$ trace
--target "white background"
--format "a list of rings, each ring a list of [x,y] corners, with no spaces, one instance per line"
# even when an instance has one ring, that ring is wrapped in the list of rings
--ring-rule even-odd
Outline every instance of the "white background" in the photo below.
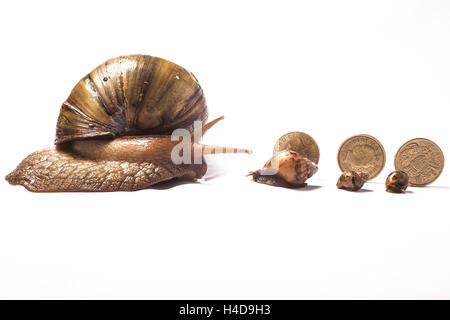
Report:
[[[407,140],[420,136],[435,140],[450,159],[449,120],[450,90],[450,1],[223,1],[76,1],[10,1],[3,4],[0,15],[1,49],[1,177],[5,176],[29,153],[53,144],[58,109],[77,81],[97,65],[116,55],[140,53],[163,57],[190,69],[201,82],[209,105],[210,119],[225,114],[225,120],[205,135],[206,143],[253,148],[254,155],[219,155],[208,157],[209,171],[205,180],[128,193],[34,194],[1,180],[0,243],[0,298],[389,298],[450,298],[450,171],[448,167],[434,184],[425,188],[410,188],[411,193],[399,195],[384,192],[384,179],[392,169],[395,152]],[[320,171],[310,180],[308,189],[290,190],[253,183],[243,175],[264,165],[277,138],[288,131],[305,131],[315,138],[321,149]],[[337,148],[346,137],[359,133],[371,134],[382,142],[387,152],[386,167],[380,176],[365,186],[368,192],[351,193],[335,189],[335,183],[340,173],[336,161]]]

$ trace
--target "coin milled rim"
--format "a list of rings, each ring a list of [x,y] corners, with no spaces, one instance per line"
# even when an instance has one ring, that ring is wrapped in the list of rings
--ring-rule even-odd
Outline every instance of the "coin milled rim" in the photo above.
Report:
[[[383,155],[383,163],[379,171],[372,177],[368,180],[371,180],[375,178],[379,175],[380,175],[384,168],[386,163],[386,153],[384,148],[380,141],[374,137],[368,134],[355,134],[344,140],[341,144],[338,150],[337,155],[337,159],[338,165],[342,173],[344,170],[341,165],[339,158],[339,155],[343,146],[350,140],[356,137],[366,137],[375,141],[380,147],[382,151]]]
[[[318,155],[318,160],[316,164],[320,161],[320,156],[321,156],[320,152],[320,148],[316,141],[313,137],[308,134],[304,132],[297,131],[293,131],[284,134],[277,139],[273,148],[273,153],[277,152],[278,151],[282,151],[286,149],[280,150],[276,150],[279,140],[286,136],[294,133],[298,133],[304,135],[308,137],[313,141],[315,146],[317,147]],[[310,159],[309,159],[309,160],[313,161]]]
[[[394,158],[394,166],[395,170],[401,170],[401,169],[397,167],[397,158],[401,149],[406,145],[416,140],[424,140],[429,142],[435,145],[438,149],[441,152],[443,161],[442,160],[442,165],[441,169],[439,173],[434,179],[429,182],[425,184],[415,184],[410,181],[409,184],[411,186],[420,187],[424,187],[432,183],[438,179],[442,173],[445,165],[445,157],[443,152],[441,148],[433,141],[429,139],[425,138],[414,138],[407,141],[400,146],[397,151]]]

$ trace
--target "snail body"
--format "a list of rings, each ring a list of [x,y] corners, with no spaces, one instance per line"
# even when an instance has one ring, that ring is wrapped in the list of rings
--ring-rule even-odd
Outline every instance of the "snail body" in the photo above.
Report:
[[[156,183],[175,178],[201,178],[206,172],[207,167],[202,157],[206,153],[250,153],[249,150],[225,148],[201,145],[198,141],[194,141],[195,136],[201,136],[223,117],[206,124],[208,113],[204,94],[196,78],[187,70],[164,59],[143,55],[119,56],[107,61],[95,69],[77,83],[67,100],[62,104],[57,123],[55,147],[33,153],[23,160],[14,171],[7,175],[6,180],[15,185],[22,185],[30,191],[39,192],[74,191],[132,191],[146,188]],[[175,163],[172,159],[172,150],[181,141],[173,140],[171,134],[176,129],[183,129],[194,136],[189,140],[188,150],[199,159],[185,163]],[[201,124],[195,127],[196,120]]]
[[[269,159],[261,170],[253,171],[246,176],[251,176],[255,182],[276,186],[292,188],[306,187],[306,180],[315,174],[319,170],[316,164],[307,158],[300,156],[297,152],[289,150],[282,150],[284,151],[277,152]]]

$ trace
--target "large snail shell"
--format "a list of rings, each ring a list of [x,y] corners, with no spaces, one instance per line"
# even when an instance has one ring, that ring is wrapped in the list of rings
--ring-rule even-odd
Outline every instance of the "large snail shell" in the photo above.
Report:
[[[60,144],[71,141],[99,137],[115,137],[125,135],[168,134],[178,127],[192,130],[194,120],[206,121],[207,115],[207,108],[202,89],[193,74],[180,66],[163,59],[146,55],[129,55],[111,59],[96,68],[77,83],[67,100],[63,104],[58,118],[55,143]]]

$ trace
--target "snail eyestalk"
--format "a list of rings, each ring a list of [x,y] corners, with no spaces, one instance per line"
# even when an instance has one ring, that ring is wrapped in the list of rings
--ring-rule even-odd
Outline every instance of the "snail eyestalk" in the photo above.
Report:
[[[252,154],[252,150],[246,149],[228,147],[211,145],[200,144],[199,141],[202,136],[218,122],[224,119],[224,115],[209,122],[201,127],[196,128],[194,131],[192,147],[194,154],[199,156],[202,155],[214,154],[237,153],[243,153]]]
[[[212,127],[217,123],[222,120],[224,120],[224,116],[219,117],[211,121],[204,125],[201,129],[201,136],[203,135]]]
[[[252,154],[252,150],[246,149],[228,147],[209,145],[193,143],[194,154],[195,153],[200,151],[202,155],[215,154],[237,153],[243,153]]]

